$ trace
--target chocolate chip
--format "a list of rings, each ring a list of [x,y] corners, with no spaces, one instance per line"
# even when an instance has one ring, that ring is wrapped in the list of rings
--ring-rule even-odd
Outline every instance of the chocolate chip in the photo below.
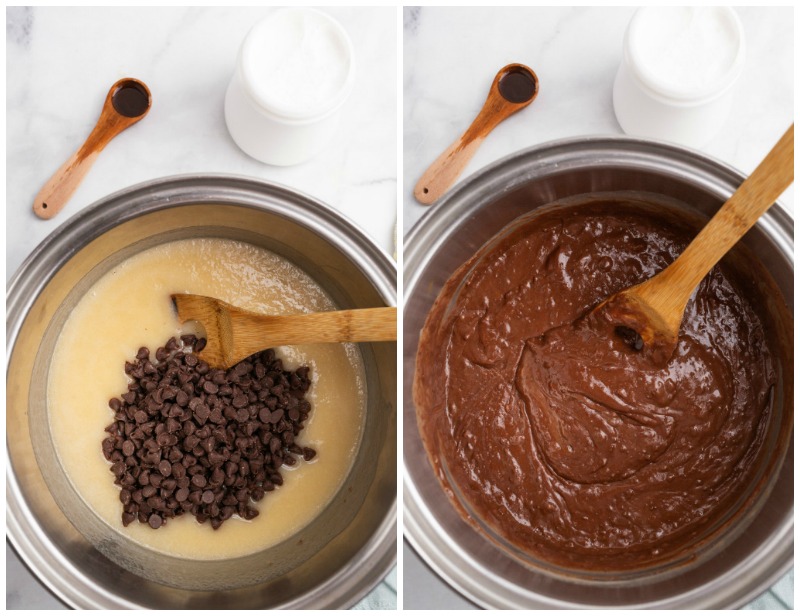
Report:
[[[176,403],[181,407],[186,407],[189,400],[189,396],[185,391],[181,390],[176,394],[175,399]]]
[[[122,451],[125,456],[132,456],[135,451],[134,443],[129,440],[125,440],[122,446]]]
[[[232,402],[233,408],[240,409],[248,405],[248,397],[243,394],[238,394],[233,398]]]
[[[222,484],[225,478],[225,474],[221,468],[217,467],[212,471],[211,476],[209,483],[218,486]]]
[[[166,479],[161,482],[162,491],[166,491],[168,494],[174,491],[177,484],[176,479]]]
[[[197,406],[195,410],[195,417],[200,425],[204,425],[208,419],[211,412],[209,408],[206,404],[202,403]]]
[[[226,460],[223,454],[216,452],[209,452],[208,459],[209,463],[213,466],[219,466]]]
[[[190,335],[185,335],[181,336],[181,340],[184,346],[189,347],[193,347],[197,342],[197,337],[194,335],[188,334]]]
[[[159,471],[162,476],[166,477],[170,476],[172,471],[172,467],[171,463],[167,460],[163,460],[158,464]]]
[[[643,340],[639,333],[631,328],[624,326],[616,326],[615,331],[616,335],[622,338],[623,342],[638,352],[643,348],[644,344]]]

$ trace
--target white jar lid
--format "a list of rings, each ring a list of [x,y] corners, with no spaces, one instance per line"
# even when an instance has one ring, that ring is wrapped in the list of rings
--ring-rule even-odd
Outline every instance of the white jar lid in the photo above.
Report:
[[[741,72],[744,61],[744,37],[742,25],[735,11],[728,7],[713,6],[701,7],[668,7],[645,7],[638,10],[629,25],[624,51],[626,60],[640,82],[655,94],[677,102],[697,102],[719,95],[734,83]]]
[[[354,55],[351,41],[342,26],[328,15],[318,10],[306,8],[290,8],[276,11],[255,25],[244,40],[239,58],[241,72],[245,87],[256,103],[273,114],[289,120],[309,120],[321,117],[337,109],[347,97],[352,88],[354,77]]]

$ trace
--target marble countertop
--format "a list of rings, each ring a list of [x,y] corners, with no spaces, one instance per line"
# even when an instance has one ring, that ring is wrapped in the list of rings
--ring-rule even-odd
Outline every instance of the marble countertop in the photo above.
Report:
[[[623,33],[636,8],[563,7],[468,8],[408,7],[404,9],[403,46],[403,229],[405,234],[427,210],[413,199],[412,189],[429,164],[468,127],[482,106],[495,73],[504,65],[516,61],[533,67],[540,80],[540,93],[532,105],[503,122],[488,136],[466,168],[462,179],[504,156],[547,141],[586,135],[622,135],[612,107],[612,84],[621,59]],[[722,131],[702,151],[749,174],[793,121],[793,8],[736,8],[745,30],[747,58],[732,111]],[[475,607],[441,581],[406,544],[403,555],[404,587],[414,589],[403,596],[405,609],[437,608],[466,609]],[[748,607],[785,609],[793,604],[793,575],[789,573],[768,593]],[[793,188],[788,189],[780,201],[793,214]]]
[[[238,47],[251,26],[274,8],[6,8],[6,180],[6,271],[7,281],[37,244],[82,208],[111,193],[134,184],[168,175],[209,172],[247,175],[289,186],[327,203],[360,226],[388,255],[393,253],[397,203],[397,10],[393,7],[323,8],[342,23],[353,41],[357,66],[354,90],[343,109],[335,140],[311,161],[294,167],[271,167],[254,160],[239,150],[228,134],[223,115],[223,96],[233,72]],[[34,197],[53,172],[83,143],[96,122],[108,89],[116,80],[129,76],[143,80],[153,92],[153,107],[147,117],[115,138],[106,148],[63,211],[51,221],[41,221],[30,211]],[[14,553],[7,548],[7,608],[51,608],[62,607],[24,568]],[[393,580],[379,587],[381,606],[394,601]]]

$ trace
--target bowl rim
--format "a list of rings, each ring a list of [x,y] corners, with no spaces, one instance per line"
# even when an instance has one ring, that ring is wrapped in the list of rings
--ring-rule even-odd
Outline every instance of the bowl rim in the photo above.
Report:
[[[389,305],[397,305],[397,265],[383,249],[356,223],[319,199],[285,185],[244,175],[217,173],[196,173],[166,176],[145,181],[121,189],[99,199],[70,217],[44,238],[25,259],[7,283],[6,304],[6,379],[14,346],[29,310],[51,278],[70,258],[91,241],[114,227],[134,218],[181,205],[227,205],[263,209],[266,200],[277,199],[285,204],[280,214],[316,233],[347,255],[372,283],[378,295]],[[59,552],[30,511],[13,468],[7,441],[5,451],[6,473],[6,534],[8,542],[23,564],[51,594],[71,608],[98,609],[120,608],[135,609],[145,607],[123,599],[93,583],[66,559],[53,559]],[[397,499],[395,495],[372,536],[362,545],[356,556],[366,556],[357,568],[351,561],[340,566],[334,574],[319,585],[275,608],[301,608],[312,593],[322,593],[324,607],[349,608],[363,598],[385,578],[397,561]]]
[[[403,312],[408,308],[420,276],[427,266],[426,256],[435,252],[458,215],[466,209],[470,201],[485,201],[486,186],[492,183],[503,192],[512,190],[529,181],[527,177],[512,176],[513,167],[545,160],[545,167],[573,163],[579,157],[583,168],[610,163],[620,164],[631,163],[634,156],[645,169],[665,161],[689,172],[692,180],[714,179],[713,188],[719,189],[731,184],[738,186],[747,176],[734,167],[702,152],[668,142],[627,136],[590,135],[552,140],[516,151],[485,166],[464,179],[420,217],[405,236],[403,243]],[[409,434],[417,437],[416,414],[410,389],[414,368],[404,365],[403,392],[404,441],[403,446],[403,537],[428,568],[467,600],[487,609],[539,609],[552,608],[581,609],[596,607],[589,604],[558,601],[545,596],[538,596],[542,603],[534,605],[524,605],[504,597],[503,590],[509,586],[500,580],[491,580],[491,584],[475,584],[476,578],[490,582],[466,552],[455,542],[444,539],[447,535],[414,484],[406,453]],[[767,590],[793,566],[793,504],[787,522],[781,525],[767,546],[760,546],[757,553],[779,554],[774,571],[753,581],[750,572],[740,566],[734,572],[749,585],[742,583],[739,591],[734,583],[726,585],[715,596],[711,597],[706,584],[678,597],[651,603],[621,606],[627,608],[678,608],[692,605],[691,601],[703,601],[704,607],[735,608],[742,606]],[[794,220],[785,205],[778,200],[755,225],[771,227],[770,237],[794,268],[793,237]],[[793,436],[781,468],[792,464]],[[511,184],[501,182],[513,177]]]
[[[722,160],[695,149],[662,140],[638,138],[626,135],[589,135],[556,139],[515,151],[481,168],[464,178],[446,193],[442,199],[430,206],[405,234],[403,240],[403,257],[404,301],[406,287],[411,280],[407,276],[411,268],[406,267],[409,259],[408,250],[410,246],[412,259],[417,257],[418,246],[426,245],[423,240],[435,234],[427,230],[432,219],[441,216],[440,211],[451,207],[451,203],[458,203],[486,178],[494,174],[503,167],[528,157],[539,158],[569,156],[573,148],[580,147],[596,151],[618,149],[622,152],[645,153],[652,156],[646,149],[652,149],[666,156],[684,158],[700,168],[711,169],[720,174],[720,179],[743,181],[748,175]],[[788,235],[792,245],[787,252],[787,257],[793,261],[792,241],[794,218],[788,209],[779,198],[766,214],[775,219],[782,231]],[[683,162],[683,169],[688,166]]]

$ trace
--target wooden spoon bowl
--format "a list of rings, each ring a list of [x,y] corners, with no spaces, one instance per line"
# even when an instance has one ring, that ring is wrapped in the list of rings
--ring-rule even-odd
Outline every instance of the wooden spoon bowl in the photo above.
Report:
[[[618,332],[637,349],[643,347],[652,354],[657,363],[662,364],[669,360],[676,347],[680,327],[687,304],[695,288],[714,266],[758,220],[793,181],[794,166],[792,125],[754,171],[739,187],[676,260],[655,276],[642,283],[615,294],[597,306],[592,312],[593,316],[602,318],[618,327]]]

